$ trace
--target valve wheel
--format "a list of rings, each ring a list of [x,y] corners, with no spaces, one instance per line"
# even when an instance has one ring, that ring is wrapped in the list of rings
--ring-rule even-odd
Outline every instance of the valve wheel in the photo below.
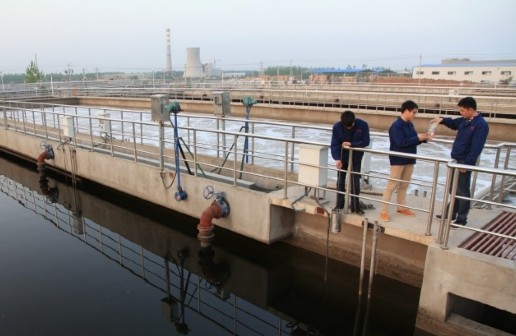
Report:
[[[203,191],[203,197],[208,200],[212,198],[214,194],[214,190],[213,186],[209,185],[205,187]]]

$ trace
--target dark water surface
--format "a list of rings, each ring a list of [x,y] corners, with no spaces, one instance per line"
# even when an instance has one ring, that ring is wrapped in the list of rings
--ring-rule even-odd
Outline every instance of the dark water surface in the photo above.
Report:
[[[196,237],[196,220],[98,186],[87,181],[79,184],[81,190],[72,188],[62,176],[54,175],[41,187],[34,163],[26,165],[2,154],[0,161],[0,335],[233,335],[363,335],[413,335],[419,295],[419,289],[376,275],[370,303],[365,298],[358,304],[359,269],[329,259],[327,270],[325,257],[280,243],[265,245],[217,228],[212,249],[201,249]],[[363,286],[366,295],[368,273]]]

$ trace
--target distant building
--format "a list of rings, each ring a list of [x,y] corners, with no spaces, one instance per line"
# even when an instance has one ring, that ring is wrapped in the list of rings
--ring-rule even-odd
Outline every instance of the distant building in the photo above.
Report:
[[[414,79],[452,80],[457,81],[467,81],[476,83],[497,84],[508,84],[515,81],[514,76],[516,73],[516,60],[497,60],[475,61],[463,58],[461,59],[445,59],[441,61],[441,64],[417,66],[413,68],[412,77]]]

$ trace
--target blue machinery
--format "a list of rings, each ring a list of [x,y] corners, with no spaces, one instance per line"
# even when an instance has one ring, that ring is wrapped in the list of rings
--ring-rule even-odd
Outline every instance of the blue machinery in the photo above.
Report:
[[[245,134],[249,133],[249,123],[250,111],[253,105],[257,103],[258,102],[254,99],[248,96],[245,96],[243,100],[243,104],[245,107],[246,112],[245,113],[245,119],[246,117],[245,126]],[[248,153],[248,149],[249,145],[248,146],[249,139],[248,141],[248,136],[245,137],[244,148],[244,154],[245,162],[248,163],[249,161]],[[242,169],[244,160],[242,160],[241,167],[241,171]]]
[[[177,114],[181,111],[181,107],[177,101],[175,101],[170,104],[164,107],[167,112],[174,114],[174,125],[173,123],[174,128],[175,156],[175,165],[177,180],[177,191],[174,196],[175,196],[176,201],[180,202],[187,199],[187,193],[183,189],[181,184],[179,154],[180,148],[178,132]]]

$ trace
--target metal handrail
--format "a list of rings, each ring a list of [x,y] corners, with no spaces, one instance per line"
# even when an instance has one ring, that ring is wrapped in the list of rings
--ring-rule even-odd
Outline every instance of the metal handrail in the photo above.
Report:
[[[458,183],[458,170],[466,170],[474,172],[480,172],[488,174],[507,176],[514,178],[516,178],[516,171],[503,169],[486,169],[486,168],[460,164],[453,160],[453,161],[446,163],[449,171],[448,176],[454,176],[449,183],[450,187],[450,204],[453,204],[454,199],[459,199],[478,202],[510,209],[516,212],[516,205],[506,204],[502,202],[493,202],[491,199],[487,201],[479,198],[459,196],[456,194]],[[445,213],[441,219],[439,234],[436,241],[441,244],[441,248],[448,249],[448,244],[450,228],[479,232],[487,235],[500,237],[512,240],[516,240],[516,237],[496,233],[481,229],[453,224],[451,216],[453,211],[452,206],[450,206],[446,215]]]
[[[50,112],[43,108],[37,109],[17,108],[11,105],[0,105],[0,111],[5,128],[26,134],[64,143],[66,138],[62,134],[59,116],[70,116],[74,118],[74,128],[78,133],[72,140],[73,145],[106,154],[123,157],[138,162],[156,165],[160,162],[173,162],[172,157],[164,149],[171,153],[173,149],[172,127],[167,124],[163,125],[165,137],[163,141],[158,140],[159,127],[157,123],[142,121],[142,112],[134,111],[121,111],[121,116],[128,117],[136,113],[135,120],[116,118],[103,118],[93,115],[94,108],[87,108],[87,113],[79,112],[75,106],[52,105]],[[289,177],[289,172],[295,172],[300,163],[294,152],[299,145],[306,144],[328,147],[329,140],[325,142],[307,140],[286,137],[282,138],[217,129],[188,126],[180,126],[181,134],[188,137],[188,145],[194,147],[193,158],[186,158],[185,161],[193,164],[197,175],[197,165],[202,164],[210,167],[209,162],[203,162],[201,155],[214,155],[220,151],[233,157],[233,167],[225,167],[224,170],[229,172],[233,178],[233,184],[238,185],[239,175],[244,172],[236,166],[236,158],[244,154],[243,149],[238,143],[237,139],[246,136],[253,142],[272,142],[278,144],[277,153],[272,153],[268,147],[266,151],[261,151],[252,146],[249,154],[255,161],[265,160],[278,170],[283,168],[283,175],[273,176],[245,171],[245,173],[255,177],[278,181],[283,186],[284,198],[287,198],[287,186],[292,185],[304,185]],[[430,182],[413,180],[412,184],[430,187],[432,197],[430,207],[426,209],[413,207],[410,209],[428,213],[426,234],[430,236],[435,198],[437,194],[436,189],[443,186],[438,180],[440,165],[449,161],[445,159],[427,156],[371,149],[353,148],[352,150],[362,151],[378,157],[385,157],[392,155],[411,158],[432,163],[434,167]],[[331,128],[264,121],[251,121],[253,125],[261,125],[291,128],[291,134],[298,135],[297,128],[312,129],[327,133],[328,140],[331,135]],[[496,180],[496,168],[503,158],[500,153],[505,150],[504,168],[509,170],[509,158],[511,150],[516,144],[509,143],[488,144],[484,147],[497,150],[494,174]],[[202,140],[208,136],[215,137],[232,138],[235,145],[231,153],[228,146],[213,145],[214,142]],[[96,134],[102,130],[95,126],[101,118],[111,123],[110,131],[102,138]],[[183,115],[189,125],[191,119],[205,119],[213,121],[218,118],[211,116]],[[388,180],[389,177],[375,175],[374,172],[367,172],[364,177]],[[325,169],[336,174],[337,170],[330,166],[313,166],[319,169]],[[363,200],[381,202],[366,195],[356,195]],[[227,122],[242,122],[243,119],[227,118]],[[319,187],[321,191],[336,192],[330,188]],[[436,140],[436,142],[451,144],[452,140]],[[493,187],[490,191],[490,200],[495,199]],[[135,143],[124,145],[126,137]],[[113,141],[114,136],[120,138],[124,141]],[[73,113],[69,113],[68,108],[72,108]],[[131,127],[124,129],[124,124]],[[344,193],[348,198],[351,193]],[[379,136],[384,134],[372,132]],[[383,202],[392,205],[397,203]],[[165,167],[164,163],[158,166]],[[167,168],[172,167],[167,163]],[[98,109],[104,111],[110,109]],[[136,146],[137,140],[140,145]]]

